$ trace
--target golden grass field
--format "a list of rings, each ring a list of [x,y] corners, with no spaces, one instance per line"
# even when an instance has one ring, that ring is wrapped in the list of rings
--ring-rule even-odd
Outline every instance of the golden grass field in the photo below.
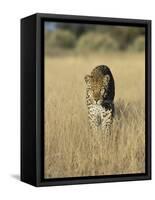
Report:
[[[45,60],[45,169],[44,174],[45,178],[73,177],[78,176],[85,176],[117,174],[140,173],[145,172],[145,99],[144,86],[145,88],[145,58],[144,53],[123,53],[111,54],[73,55],[62,57],[46,57]],[[115,102],[115,116],[113,124],[112,133],[110,136],[104,135],[101,133],[92,133],[88,131],[87,110],[85,98],[86,88],[84,80],[84,76],[90,73],[93,68],[101,64],[105,64],[110,67],[114,77],[116,89]]]

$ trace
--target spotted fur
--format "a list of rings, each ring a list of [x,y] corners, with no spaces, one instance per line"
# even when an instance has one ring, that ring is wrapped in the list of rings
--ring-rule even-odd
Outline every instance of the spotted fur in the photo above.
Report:
[[[98,66],[92,70],[91,75],[87,75],[85,76],[86,88],[86,102],[88,109],[88,114],[89,124],[91,129],[96,131],[98,130],[102,130],[103,132],[110,133],[111,131],[111,127],[113,119],[114,113],[114,104],[113,102],[115,94],[115,89],[114,80],[112,74],[110,70],[107,66],[103,65],[99,65],[101,66]]]

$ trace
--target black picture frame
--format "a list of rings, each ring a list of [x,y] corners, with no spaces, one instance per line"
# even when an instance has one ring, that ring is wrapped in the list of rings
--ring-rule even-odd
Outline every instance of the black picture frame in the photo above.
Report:
[[[123,181],[150,180],[151,178],[151,20],[128,19],[82,16],[47,14],[38,13],[21,19],[21,181],[28,183],[35,186],[51,186],[58,185],[81,184],[110,182]],[[145,27],[145,115],[146,119],[145,128],[145,142],[146,140],[145,149],[145,173],[140,174],[111,175],[67,178],[44,179],[43,173],[44,169],[44,103],[44,35],[43,24],[44,26],[44,21],[85,23],[98,24],[103,24],[125,26]]]

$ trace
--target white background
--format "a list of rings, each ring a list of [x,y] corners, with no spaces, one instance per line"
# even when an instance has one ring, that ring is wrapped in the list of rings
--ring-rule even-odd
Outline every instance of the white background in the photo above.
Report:
[[[155,20],[155,14],[153,0],[142,1],[138,0],[97,0],[93,1],[89,0],[79,0],[75,1],[71,0],[45,0],[41,1],[29,0],[24,1],[20,0],[7,0],[1,1],[0,10],[0,137],[0,199],[35,199],[75,199],[117,199],[122,200],[141,199],[139,200],[148,199],[154,199],[153,196],[155,188],[155,181],[146,181],[130,182],[116,183],[96,184],[86,185],[64,186],[52,187],[36,188],[19,181],[19,166],[20,162],[19,158],[20,136],[20,114],[19,116],[20,110],[19,106],[20,104],[20,76],[20,26],[20,18],[27,16],[36,12],[51,13],[85,15],[89,15],[109,17],[135,18]],[[152,140],[153,152],[154,152],[155,141]],[[155,31],[153,26],[152,36]],[[155,79],[151,82],[154,86]],[[155,72],[153,68],[152,70],[155,77]],[[153,102],[155,97],[153,93]],[[153,123],[153,131],[155,127]],[[154,43],[152,43],[153,47],[154,47]],[[153,167],[154,165],[154,159],[153,161]]]

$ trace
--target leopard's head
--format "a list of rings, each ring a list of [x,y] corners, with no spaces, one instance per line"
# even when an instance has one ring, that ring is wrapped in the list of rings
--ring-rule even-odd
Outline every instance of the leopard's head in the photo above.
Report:
[[[87,90],[88,88],[92,93],[93,98],[94,100],[97,104],[101,104],[103,100],[105,93],[106,88],[105,87],[105,82],[108,82],[110,80],[110,76],[109,75],[105,75],[98,73],[91,73],[91,75],[86,75],[85,77],[85,81],[87,86]]]

